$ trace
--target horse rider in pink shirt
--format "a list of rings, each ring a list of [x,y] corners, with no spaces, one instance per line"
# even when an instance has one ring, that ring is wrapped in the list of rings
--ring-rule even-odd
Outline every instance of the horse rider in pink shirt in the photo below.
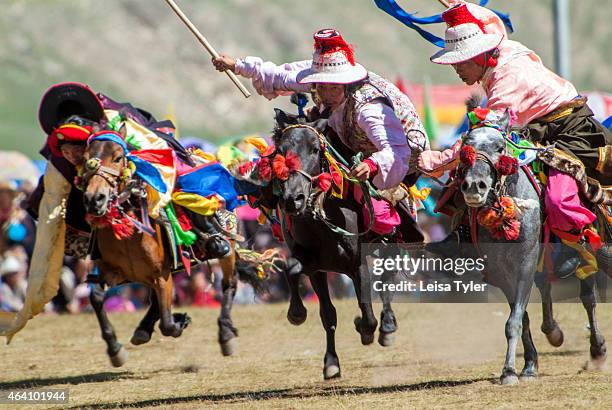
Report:
[[[502,113],[508,108],[514,118],[514,127],[522,129],[521,134],[526,136],[533,142],[544,146],[555,144],[557,156],[542,161],[548,166],[545,200],[548,227],[561,238],[568,241],[583,240],[583,232],[597,217],[587,206],[588,202],[605,206],[612,204],[612,134],[595,119],[584,98],[580,96],[573,85],[568,81],[546,68],[538,55],[518,42],[509,40],[503,23],[499,17],[486,8],[459,0],[451,0],[451,7],[441,15],[448,26],[445,33],[445,48],[432,56],[431,61],[437,64],[452,65],[459,77],[469,86],[479,82],[487,98],[487,108]],[[461,144],[459,140],[451,149],[440,152],[429,151],[422,153],[419,159],[420,168],[434,175],[438,175],[455,166]],[[450,235],[446,242],[456,242],[455,235]],[[570,171],[577,168],[582,169],[581,175]]]

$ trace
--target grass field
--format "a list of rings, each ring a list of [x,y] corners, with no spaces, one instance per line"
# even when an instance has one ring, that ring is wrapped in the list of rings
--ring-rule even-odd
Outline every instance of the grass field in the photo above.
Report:
[[[580,370],[588,358],[588,334],[584,312],[579,304],[556,304],[556,317],[565,333],[565,344],[557,350],[549,346],[539,330],[541,314],[538,304],[530,306],[534,339],[540,353],[540,379],[508,387],[499,386],[498,379],[505,351],[504,325],[508,309],[502,304],[395,304],[399,327],[395,347],[383,348],[378,345],[362,346],[351,320],[359,312],[353,300],[337,302],[338,316],[337,346],[343,377],[330,383],[322,380],[322,368],[325,340],[318,316],[318,305],[309,304],[309,319],[300,327],[291,326],[285,319],[286,304],[239,306],[234,309],[235,323],[240,329],[238,352],[232,357],[222,357],[216,341],[216,310],[188,310],[194,321],[180,339],[163,338],[157,331],[149,344],[137,347],[128,346],[130,358],[124,368],[114,369],[109,364],[94,315],[36,317],[8,346],[0,348],[0,389],[37,388],[69,388],[69,408],[149,407],[191,409],[213,406],[224,408],[493,408],[610,408],[612,401],[612,374],[606,370],[594,373]],[[140,317],[140,313],[110,315],[120,340],[127,342]],[[598,306],[599,325],[606,336],[612,337],[612,303]]]

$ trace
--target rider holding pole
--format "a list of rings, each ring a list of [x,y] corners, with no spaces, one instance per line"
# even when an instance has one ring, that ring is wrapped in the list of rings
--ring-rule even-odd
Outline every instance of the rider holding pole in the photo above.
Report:
[[[342,143],[354,153],[363,152],[367,159],[352,169],[352,175],[360,180],[370,179],[378,189],[396,188],[407,176],[416,176],[416,161],[419,154],[430,147],[422,124],[410,100],[390,82],[367,70],[354,60],[353,50],[335,29],[321,29],[314,34],[314,49],[313,59],[278,65],[253,56],[238,60],[224,54],[213,58],[213,63],[219,71],[229,70],[239,75],[250,79],[258,93],[269,99],[295,92],[313,92],[319,111],[329,115],[328,124],[338,136]],[[380,234],[390,234],[401,220],[394,208],[387,201],[374,201],[375,221],[373,231]]]

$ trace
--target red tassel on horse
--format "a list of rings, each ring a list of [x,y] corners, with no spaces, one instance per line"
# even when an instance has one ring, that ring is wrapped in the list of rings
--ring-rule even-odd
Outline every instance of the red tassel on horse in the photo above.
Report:
[[[510,175],[514,174],[518,172],[519,164],[517,159],[513,157],[506,155],[501,155],[496,165],[497,171],[502,175]]]

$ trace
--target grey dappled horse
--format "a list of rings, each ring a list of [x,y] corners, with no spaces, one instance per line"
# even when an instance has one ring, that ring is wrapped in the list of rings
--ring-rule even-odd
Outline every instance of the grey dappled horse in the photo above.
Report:
[[[519,376],[523,379],[537,377],[538,355],[530,333],[528,313],[526,309],[533,283],[539,256],[541,232],[544,219],[541,207],[542,201],[533,185],[522,168],[515,174],[502,177],[497,170],[496,165],[500,157],[506,150],[506,139],[499,130],[494,127],[484,126],[470,131],[465,138],[463,145],[473,147],[477,152],[476,162],[460,170],[462,180],[460,188],[470,212],[476,212],[478,208],[495,200],[501,188],[505,190],[504,195],[512,198],[521,210],[519,218],[521,224],[519,237],[516,241],[494,240],[486,228],[478,226],[478,250],[488,256],[486,278],[489,283],[500,288],[508,300],[511,310],[505,329],[508,346],[504,365],[501,376],[501,384],[513,384],[518,382],[515,364],[516,347],[520,336],[523,344],[525,365]],[[595,275],[580,281],[580,296],[589,318],[591,335],[590,342],[591,346],[590,353],[593,360],[604,361],[606,356],[606,348],[604,339],[597,327],[595,316],[595,295],[594,291]],[[553,346],[560,346],[563,341],[563,334],[553,318],[550,283],[543,281],[539,288],[542,295],[543,317],[542,329]],[[497,124],[501,130],[508,130],[509,116],[507,111]],[[500,253],[500,243],[513,244],[505,246]]]

